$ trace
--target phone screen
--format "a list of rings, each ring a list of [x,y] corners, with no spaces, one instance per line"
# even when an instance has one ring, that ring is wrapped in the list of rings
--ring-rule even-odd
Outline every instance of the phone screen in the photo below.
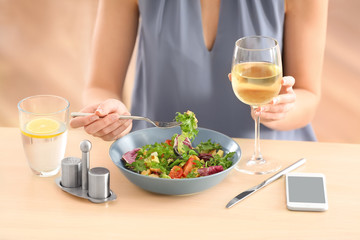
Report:
[[[292,202],[318,203],[326,203],[324,188],[324,183],[323,178],[319,177],[312,177],[292,176],[288,176],[288,187],[289,201]]]

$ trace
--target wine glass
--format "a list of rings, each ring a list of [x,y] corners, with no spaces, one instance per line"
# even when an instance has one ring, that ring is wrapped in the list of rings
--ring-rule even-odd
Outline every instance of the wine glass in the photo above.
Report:
[[[282,69],[281,54],[278,42],[273,38],[262,36],[252,36],[242,38],[236,41],[235,46],[232,64],[231,78],[232,82],[232,87],[235,94],[240,101],[251,106],[253,112],[261,106],[268,103],[279,94],[281,86],[282,76]],[[239,171],[251,174],[265,174],[280,170],[280,165],[273,161],[269,162],[264,159],[260,151],[260,116],[255,116],[255,149],[251,158],[244,163],[240,162],[236,169]]]

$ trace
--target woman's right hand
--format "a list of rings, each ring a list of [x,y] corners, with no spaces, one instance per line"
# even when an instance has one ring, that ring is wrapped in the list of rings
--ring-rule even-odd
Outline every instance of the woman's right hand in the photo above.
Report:
[[[114,99],[110,99],[98,104],[93,104],[85,107],[79,112],[90,113],[94,113],[94,115],[87,116],[83,117],[77,117],[70,120],[70,126],[74,128],[84,127],[84,130],[89,134],[101,138],[106,141],[113,141],[124,136],[129,133],[132,127],[132,120],[126,119],[119,119],[118,115],[131,115],[127,108],[121,101]]]

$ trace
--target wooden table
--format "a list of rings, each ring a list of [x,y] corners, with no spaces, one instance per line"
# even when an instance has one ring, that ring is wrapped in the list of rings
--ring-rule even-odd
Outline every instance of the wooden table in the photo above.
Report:
[[[111,188],[118,196],[116,201],[100,204],[94,204],[86,200],[71,196],[57,187],[54,181],[56,177],[42,178],[35,176],[29,168],[22,147],[19,130],[15,128],[0,128],[0,239],[214,239],[360,239],[360,193],[359,189],[360,175],[360,145],[328,143],[273,141],[262,140],[262,151],[265,157],[280,160],[284,167],[303,157],[307,157],[307,163],[295,171],[302,172],[320,172],[326,175],[329,204],[329,210],[325,212],[299,212],[286,210],[285,179],[280,179],[229,209],[224,208],[227,202],[240,192],[259,183],[269,176],[247,175],[233,170],[224,181],[212,188],[198,194],[183,196],[164,196],[147,192],[135,186],[126,179],[112,162],[108,154],[110,143],[88,136],[81,130],[70,130],[66,156],[81,157],[79,142],[84,139],[88,139],[94,144],[91,153],[91,167],[104,166],[111,171]],[[253,144],[253,139],[236,139],[243,151],[242,160],[251,155]]]

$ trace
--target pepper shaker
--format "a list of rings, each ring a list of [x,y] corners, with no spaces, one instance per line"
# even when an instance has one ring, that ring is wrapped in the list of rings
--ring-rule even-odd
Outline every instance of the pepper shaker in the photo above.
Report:
[[[94,167],[96,168],[92,168],[89,172],[89,189],[88,193],[89,197],[97,199],[105,199],[109,197],[110,195],[110,186],[109,188],[110,182],[110,174],[109,170],[103,167]]]

